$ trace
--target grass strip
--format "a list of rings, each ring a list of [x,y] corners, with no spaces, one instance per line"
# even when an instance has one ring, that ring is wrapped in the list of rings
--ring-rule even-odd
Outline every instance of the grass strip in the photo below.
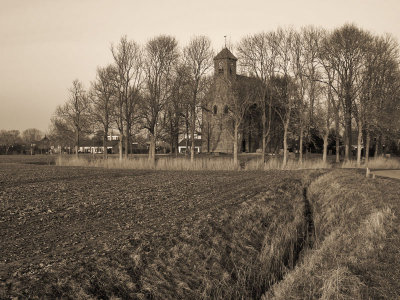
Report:
[[[263,299],[396,299],[400,297],[399,247],[400,243],[398,214],[400,207],[398,200],[400,196],[400,181],[388,179],[367,179],[361,171],[349,170],[335,170],[319,178],[310,185],[308,195],[313,211],[315,230],[315,238],[314,249],[308,251],[301,263],[280,282],[272,287],[263,297]]]

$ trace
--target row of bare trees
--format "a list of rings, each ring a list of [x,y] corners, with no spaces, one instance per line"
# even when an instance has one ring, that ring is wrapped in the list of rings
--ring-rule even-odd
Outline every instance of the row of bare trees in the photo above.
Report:
[[[79,80],[74,81],[69,91],[70,96],[66,103],[58,107],[52,122],[52,128],[54,135],[60,137],[60,142],[67,141],[74,144],[76,155],[80,144],[81,136],[99,129],[103,134],[104,155],[106,156],[107,137],[112,127],[118,129],[120,135],[119,142],[119,156],[122,160],[124,148],[127,157],[133,135],[146,129],[150,140],[149,159],[155,161],[156,144],[158,139],[162,138],[169,141],[174,150],[177,151],[179,135],[182,127],[186,127],[186,137],[191,136],[192,150],[190,158],[194,159],[194,139],[199,120],[198,113],[206,93],[207,86],[210,82],[208,73],[212,64],[213,53],[210,40],[203,36],[194,37],[182,51],[178,48],[178,43],[174,37],[162,35],[149,40],[144,47],[126,37],[122,37],[119,43],[111,46],[111,51],[114,62],[106,67],[99,67],[95,78],[87,92]]]
[[[360,165],[362,143],[366,151],[365,155],[368,160],[371,137],[375,137],[375,156],[379,153],[382,139],[399,131],[400,82],[399,55],[399,48],[397,43],[390,35],[376,36],[351,24],[347,24],[332,31],[311,27],[304,28],[299,31],[280,28],[276,31],[266,32],[248,36],[242,39],[237,48],[242,70],[259,81],[257,103],[262,115],[262,150],[264,155],[270,138],[273,121],[272,115],[277,114],[282,123],[283,131],[283,148],[287,150],[287,139],[289,131],[299,137],[299,149],[303,148],[304,138],[310,143],[310,130],[315,127],[324,140],[323,159],[326,160],[329,131],[334,123],[336,139],[336,158],[339,162],[339,138],[343,130],[345,150],[345,160],[349,159],[352,143],[352,129],[357,128],[358,132],[357,161]],[[287,152],[284,151],[283,165],[287,160]],[[299,160],[302,161],[303,151],[300,151]]]
[[[43,150],[44,148],[41,142],[44,135],[41,131],[35,128],[30,128],[23,131],[22,133],[18,130],[0,130],[0,153],[9,154],[11,148],[11,150],[17,146],[19,146],[20,150],[28,150],[32,156],[36,150]]]
[[[238,154],[239,132],[250,106],[259,110],[262,133],[262,151],[264,158],[276,127],[282,128],[282,147],[287,150],[289,136],[297,136],[299,143],[299,162],[303,161],[303,147],[312,144],[312,133],[317,132],[324,141],[323,160],[327,159],[328,137],[333,127],[336,139],[336,158],[339,162],[340,135],[344,137],[345,159],[350,159],[353,128],[358,130],[357,163],[361,162],[361,149],[363,143],[367,161],[371,142],[375,141],[375,156],[379,153],[385,138],[399,131],[400,125],[399,107],[400,95],[399,45],[390,35],[376,36],[349,23],[332,31],[314,27],[308,27],[298,30],[280,28],[274,31],[260,33],[244,37],[236,47],[241,71],[252,79],[245,84],[231,83],[232,93],[227,114],[234,125],[232,131],[236,163]],[[209,90],[212,85],[211,69],[214,55],[209,38],[202,36],[194,37],[181,51],[174,37],[162,35],[150,40],[142,46],[124,36],[118,44],[110,46],[114,62],[107,66],[98,68],[95,79],[86,91],[79,80],[74,81],[70,90],[70,97],[64,105],[58,107],[52,122],[52,129],[61,144],[66,141],[78,148],[82,136],[95,131],[102,131],[104,148],[111,128],[119,130],[119,155],[122,160],[124,148],[127,157],[133,135],[147,131],[150,140],[149,159],[155,161],[156,141],[161,139],[169,143],[172,150],[177,151],[179,135],[183,133],[191,139],[191,160],[194,158],[195,136],[202,123],[201,112],[210,96]],[[287,163],[287,151],[284,151],[283,164]]]

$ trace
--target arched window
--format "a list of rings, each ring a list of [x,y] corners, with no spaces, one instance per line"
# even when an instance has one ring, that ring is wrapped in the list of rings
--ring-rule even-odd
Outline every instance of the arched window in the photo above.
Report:
[[[218,65],[218,70],[219,74],[223,73],[223,63],[220,61]]]
[[[225,104],[224,110],[224,114],[228,114],[229,110],[228,106],[226,105]]]
[[[217,109],[218,110],[216,105],[214,105],[213,110],[214,115],[218,114],[217,113]]]

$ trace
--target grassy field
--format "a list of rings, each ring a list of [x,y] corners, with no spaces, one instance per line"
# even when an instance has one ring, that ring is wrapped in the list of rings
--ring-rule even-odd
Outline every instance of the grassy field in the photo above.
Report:
[[[49,159],[40,158],[36,161],[32,159],[10,161],[5,159],[0,164],[0,235],[2,243],[0,250],[0,298],[57,298],[85,299],[89,298],[178,299],[394,299],[400,297],[400,220],[400,180],[379,178],[367,179],[364,171],[352,169],[243,171],[187,171],[137,170],[90,167],[49,165]]]

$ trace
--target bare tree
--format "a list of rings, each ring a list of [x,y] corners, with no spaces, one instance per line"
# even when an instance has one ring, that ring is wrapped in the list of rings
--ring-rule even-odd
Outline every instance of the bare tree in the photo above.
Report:
[[[176,157],[178,155],[178,151],[179,135],[181,132],[181,128],[184,123],[188,124],[188,122],[184,122],[189,105],[188,100],[190,97],[190,87],[188,77],[189,79],[188,71],[185,65],[178,63],[174,71],[171,94],[168,102],[166,106],[164,117],[164,126],[168,133],[167,133],[169,141],[171,148],[171,153],[175,153]]]
[[[89,126],[89,103],[88,98],[81,82],[77,79],[73,81],[72,86],[69,90],[70,96],[65,104],[57,107],[53,121],[54,124],[58,124],[60,128],[61,127],[65,128],[74,134],[75,141],[75,153],[78,157],[78,151],[80,144],[81,138],[83,133],[88,132]]]
[[[7,155],[9,150],[14,146],[20,141],[20,134],[19,130],[1,130],[0,133],[0,145],[3,145],[5,148],[5,154]]]
[[[338,77],[338,73],[335,69],[331,67],[330,60],[330,55],[329,44],[326,39],[328,38],[326,32],[319,47],[318,59],[320,67],[321,78],[316,80],[328,86],[326,90],[330,107],[331,114],[334,114],[335,133],[336,147],[335,151],[336,153],[336,163],[340,163],[340,125],[341,103],[340,97],[342,96],[342,87],[340,81]]]
[[[251,79],[246,79],[238,80],[230,85],[233,92],[228,99],[228,103],[226,107],[224,113],[228,114],[227,122],[232,123],[233,131],[233,141],[234,139],[233,148],[233,157],[234,165],[238,167],[238,156],[239,130],[242,125],[247,112],[250,105],[256,101],[257,97],[257,87],[259,83],[256,79],[249,78]]]
[[[195,146],[195,137],[197,113],[200,104],[199,97],[206,86],[204,83],[207,73],[210,69],[213,63],[213,52],[210,39],[204,36],[196,36],[190,41],[188,46],[185,47],[183,51],[183,56],[184,62],[189,72],[189,79],[191,91],[190,112],[191,118],[190,122],[191,134],[191,161],[194,162]]]
[[[62,150],[66,148],[68,149],[69,153],[73,147],[75,142],[75,138],[74,133],[70,126],[67,125],[64,121],[59,118],[55,116],[51,119],[51,123],[49,133],[49,137],[52,142],[57,144],[57,146],[61,148],[59,154],[61,155],[63,151]]]
[[[115,69],[111,64],[106,67],[99,67],[97,70],[96,78],[91,87],[90,95],[89,99],[91,104],[91,115],[96,125],[100,127],[103,133],[103,153],[105,160],[107,157],[107,141],[110,128],[111,128],[112,118],[115,112],[115,87],[114,82],[116,73]]]
[[[338,91],[340,100],[344,110],[345,136],[345,159],[348,160],[350,156],[352,131],[352,122],[354,102],[361,87],[361,73],[364,66],[366,49],[370,38],[367,33],[353,25],[347,24],[335,30],[334,30],[327,40],[328,43],[325,47],[325,54],[329,63],[329,68],[333,69],[337,72],[340,89]]]
[[[134,118],[137,114],[137,108],[140,100],[143,81],[143,64],[141,47],[133,41],[128,41],[126,36],[123,36],[117,46],[111,45],[111,51],[113,56],[117,74],[116,81],[116,87],[118,92],[117,105],[117,123],[120,134],[120,159],[122,159],[122,141],[124,138],[125,146],[125,156],[127,159],[130,143],[131,129],[133,125]]]
[[[24,130],[22,134],[22,138],[24,142],[30,145],[30,151],[31,155],[33,155],[34,149],[34,144],[36,143],[42,138],[43,134],[41,131],[35,128],[31,128]]]
[[[283,137],[283,158],[282,167],[286,166],[287,160],[287,150],[288,146],[287,141],[289,131],[289,127],[292,115],[292,111],[295,104],[295,97],[299,98],[296,83],[292,80],[291,71],[293,62],[291,56],[291,50],[293,49],[294,39],[294,31],[290,29],[285,30],[280,28],[277,32],[278,40],[278,44],[277,48],[278,54],[278,71],[282,77],[282,84],[278,86],[277,93],[284,109],[282,110],[277,110],[283,125],[284,132]]]
[[[307,59],[309,59],[306,54],[305,40],[301,34],[297,32],[293,32],[292,42],[290,44],[290,68],[293,75],[293,79],[298,89],[297,94],[297,102],[296,104],[298,116],[298,123],[300,131],[299,138],[299,161],[301,165],[303,158],[303,142],[304,130],[306,125],[307,119],[307,110],[309,106],[306,102],[306,94],[309,89],[308,87],[310,82],[307,78]]]
[[[371,51],[367,59],[367,64],[365,76],[366,80],[361,94],[364,98],[363,100],[370,104],[367,108],[365,120],[366,142],[368,149],[366,149],[366,161],[368,161],[369,154],[370,134],[375,133],[375,157],[380,154],[383,141],[384,138],[398,132],[400,119],[399,116],[400,72],[399,45],[391,36],[387,35],[382,37],[376,37],[372,44]]]
[[[160,116],[170,96],[172,87],[171,80],[172,82],[171,73],[178,57],[177,42],[175,38],[170,36],[161,35],[150,40],[146,46],[145,72],[146,78],[146,94],[141,104],[141,114],[145,128],[150,132],[150,139],[149,160],[155,162],[156,142],[158,133],[157,128]]]
[[[277,56],[278,52],[277,45],[277,35],[273,32],[263,32],[242,39],[237,48],[239,55],[240,66],[252,76],[258,79],[259,83],[258,89],[259,93],[258,98],[258,104],[261,109],[262,125],[262,151],[263,159],[265,159],[266,147],[270,139],[270,133],[272,121],[272,96],[270,92],[268,98],[268,103],[266,103],[268,86],[270,80],[276,73]],[[267,112],[268,114],[268,124],[267,121]]]
[[[324,101],[319,101],[314,105],[314,109],[317,114],[314,118],[314,124],[317,125],[318,131],[320,135],[323,139],[323,162],[327,162],[328,146],[328,140],[330,131],[334,117],[333,108],[333,104],[336,103],[334,98],[335,96],[331,86],[329,85],[324,85],[322,89],[323,93],[325,97]]]
[[[304,60],[305,74],[307,85],[306,96],[305,101],[304,112],[302,115],[303,126],[306,131],[305,136],[307,147],[306,156],[308,152],[311,142],[311,130],[315,125],[314,119],[315,117],[315,109],[318,104],[318,97],[321,93],[320,81],[321,77],[319,58],[320,45],[325,35],[325,31],[323,29],[310,26],[302,28],[301,32],[305,56]],[[302,156],[302,151],[299,155]]]

